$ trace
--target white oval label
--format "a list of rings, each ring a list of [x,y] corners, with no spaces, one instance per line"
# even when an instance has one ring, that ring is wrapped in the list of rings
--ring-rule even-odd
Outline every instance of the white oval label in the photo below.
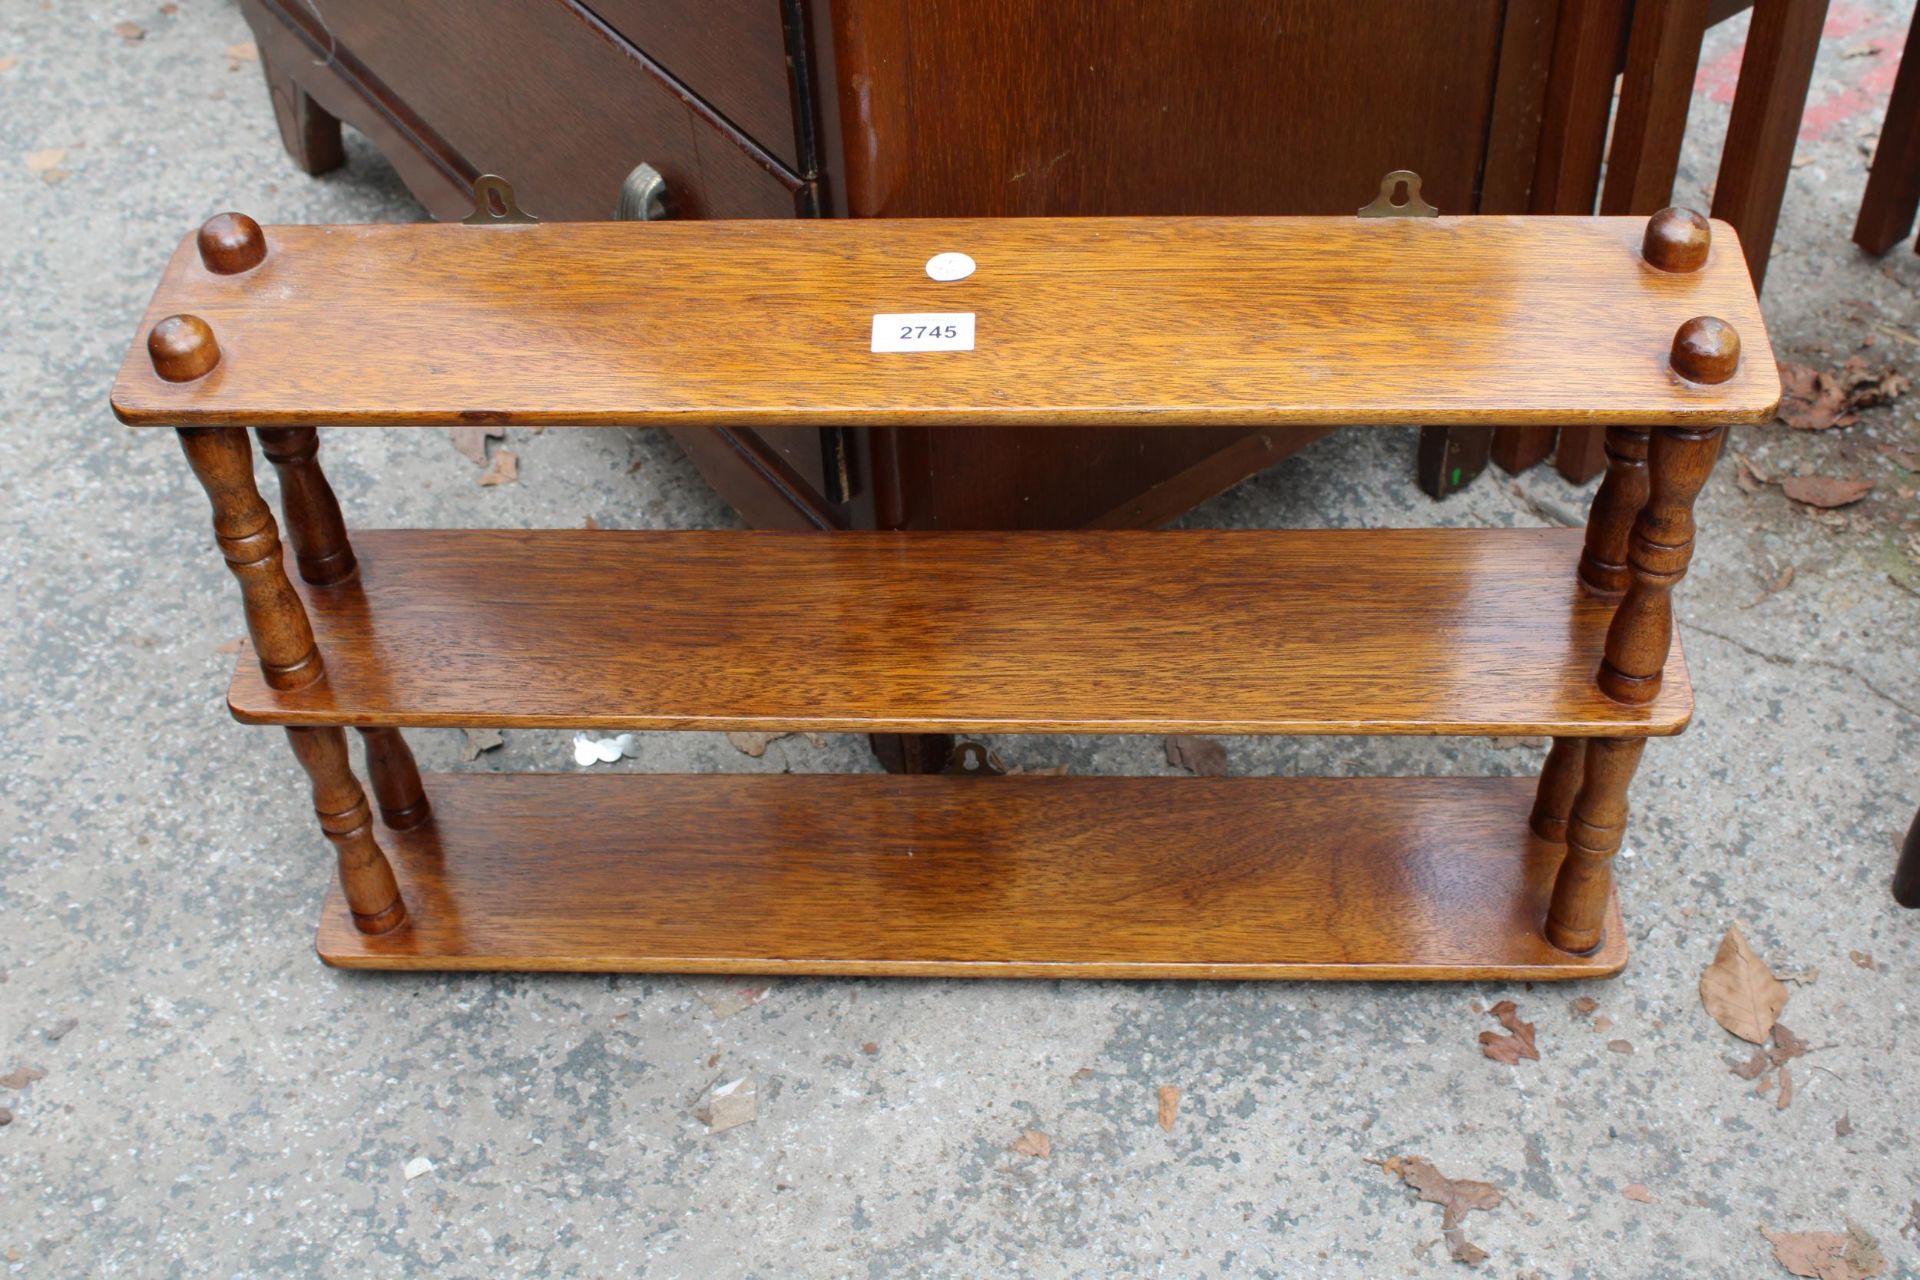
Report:
[[[970,256],[959,252],[944,252],[935,255],[927,261],[925,268],[927,275],[935,281],[948,282],[961,280],[970,276],[976,270],[976,264]]]

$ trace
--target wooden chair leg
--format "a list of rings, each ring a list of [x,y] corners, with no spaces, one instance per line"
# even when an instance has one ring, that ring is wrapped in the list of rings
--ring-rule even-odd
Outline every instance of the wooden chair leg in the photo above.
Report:
[[[1422,490],[1435,499],[1444,498],[1463,488],[1483,471],[1490,457],[1493,429],[1486,427],[1430,427],[1421,429],[1416,464],[1417,480]]]
[[[1648,703],[1658,694],[1672,636],[1671,590],[1684,576],[1690,562],[1695,532],[1693,505],[1715,462],[1722,426],[1660,428],[1652,437],[1649,465],[1649,495],[1636,520],[1630,542],[1631,581],[1610,626],[1597,679],[1601,691],[1614,700],[1630,704]]]
[[[1906,837],[1893,880],[1893,894],[1899,904],[1908,908],[1920,908],[1920,813],[1916,813]]]
[[[1736,227],[1756,291],[1763,285],[1829,0],[1755,0],[1712,204],[1712,214]]]
[[[370,779],[384,823],[392,830],[408,830],[421,825],[432,813],[414,757],[400,730],[389,727],[363,727],[358,730],[362,737]]]
[[[1579,563],[1578,579],[1588,593],[1600,599],[1617,600],[1624,596],[1631,580],[1628,561],[1631,532],[1649,494],[1647,464],[1650,435],[1649,430],[1615,426],[1606,429],[1605,444],[1608,473],[1592,501],[1583,552]]]
[[[345,160],[340,122],[310,97],[295,80],[279,71],[265,50],[260,49],[260,62],[285,149],[298,168],[310,175],[319,175],[340,167]]]
[[[374,836],[371,811],[362,787],[351,770],[344,730],[336,727],[289,727],[286,731],[294,753],[309,775],[312,785],[314,807],[325,836],[335,846],[342,889],[357,928],[363,933],[380,934],[398,927],[407,915],[391,865]]]
[[[1543,840],[1559,844],[1566,840],[1570,813],[1582,782],[1586,749],[1586,739],[1562,737],[1554,739],[1543,767],[1529,824],[1532,831]]]
[[[1602,472],[1606,466],[1603,430],[1595,426],[1570,424],[1560,429],[1554,459],[1556,470],[1571,483],[1583,484]]]
[[[1519,474],[1531,468],[1548,457],[1553,451],[1558,429],[1550,426],[1525,426],[1505,428],[1494,432],[1490,448],[1490,459],[1508,474]]]
[[[1591,951],[1601,943],[1611,886],[1611,862],[1622,842],[1628,810],[1627,791],[1645,746],[1645,738],[1628,739],[1591,739],[1586,746],[1582,779],[1566,834],[1567,852],[1557,874],[1545,929],[1547,939],[1561,950],[1576,954]]]
[[[305,609],[286,576],[276,524],[253,479],[251,449],[243,428],[179,428],[177,433],[189,462],[211,501],[217,544],[240,585],[247,625],[266,681],[273,688],[287,690],[302,688],[321,678],[323,666]]]
[[[1881,254],[1904,240],[1913,228],[1916,212],[1920,210],[1920,44],[1914,37],[1920,33],[1920,13],[1915,14],[1871,166],[1853,238],[1868,253]]]

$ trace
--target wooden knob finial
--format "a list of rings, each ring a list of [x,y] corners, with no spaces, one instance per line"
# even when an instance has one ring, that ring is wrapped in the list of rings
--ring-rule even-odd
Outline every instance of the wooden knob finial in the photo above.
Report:
[[[1738,332],[1725,321],[1713,316],[1700,316],[1687,321],[1678,330],[1672,344],[1670,359],[1673,370],[1688,381],[1703,384],[1719,384],[1730,379],[1738,368],[1741,347]]]
[[[1643,241],[1643,258],[1652,266],[1665,272],[1686,273],[1700,269],[1706,263],[1711,243],[1711,228],[1707,218],[1695,211],[1680,207],[1670,207],[1653,215],[1648,222]]]
[[[211,217],[200,229],[197,239],[198,249],[204,265],[211,272],[224,275],[239,274],[258,266],[265,259],[267,248],[264,233],[256,221],[242,213],[224,212]]]
[[[198,316],[184,314],[167,317],[156,323],[149,335],[148,348],[157,375],[171,382],[188,382],[204,376],[220,362],[220,350],[210,326]]]

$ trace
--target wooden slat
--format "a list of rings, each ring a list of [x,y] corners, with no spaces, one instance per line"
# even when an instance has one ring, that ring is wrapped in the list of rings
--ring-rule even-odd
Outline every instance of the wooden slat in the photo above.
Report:
[[[189,241],[174,256],[139,334],[163,315],[186,311],[209,321],[224,353],[219,367],[196,383],[163,383],[137,341],[114,387],[115,412],[134,425],[453,425],[476,422],[569,425],[1272,425],[1646,423],[1769,420],[1780,386],[1732,228],[1716,224],[1713,262],[1691,275],[1652,271],[1638,257],[1643,219],[1475,219],[1231,218],[740,222],[267,228],[268,260],[241,276],[209,274]],[[1667,355],[1676,327],[1697,314],[1719,315],[1741,332],[1747,354],[1740,373],[1720,387],[1687,386],[1669,374]],[[870,353],[872,316],[900,312],[975,312],[978,344],[973,352]],[[966,281],[936,284],[923,271],[931,254],[966,251],[979,267]]]
[[[379,937],[354,930],[336,886],[324,907],[317,950],[330,965],[365,968],[1150,978],[1489,979],[1594,978],[1620,971],[1627,955],[1616,901],[1609,905],[1604,943],[1593,955],[1570,956],[1547,944],[1540,931],[1561,849],[1527,833],[1531,779],[997,778],[802,775],[668,776],[600,775],[445,775],[426,779],[435,818],[410,832],[382,832],[410,911],[407,925]]]
[[[302,587],[328,676],[291,693],[266,688],[252,653],[242,653],[229,697],[239,719],[264,723],[888,732],[1110,732],[1659,735],[1679,732],[1691,712],[1691,692],[1677,643],[1658,700],[1640,708],[1610,702],[1593,684],[1612,607],[1586,598],[1575,585],[1579,530],[1441,530],[890,533],[535,531],[382,531],[357,534],[360,577],[342,588]]]

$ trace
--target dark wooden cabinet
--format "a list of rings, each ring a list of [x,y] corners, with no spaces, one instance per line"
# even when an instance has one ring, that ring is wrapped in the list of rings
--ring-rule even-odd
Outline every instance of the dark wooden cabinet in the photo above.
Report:
[[[546,220],[608,217],[625,174],[644,161],[665,175],[669,217],[709,218],[1350,212],[1371,199],[1385,171],[1411,167],[1444,211],[1524,211],[1533,178],[1558,0],[1259,0],[1172,0],[1148,6],[1111,0],[451,0],[328,0],[324,23],[299,0],[244,0],[292,150],[318,168],[339,155],[313,136],[339,117],[372,135],[436,217],[463,216],[473,176],[503,174],[528,211]],[[703,473],[749,522],[762,527],[1040,528],[1157,525],[1319,436],[1308,428],[1159,432],[1118,428],[1053,432],[743,429],[678,436]]]

